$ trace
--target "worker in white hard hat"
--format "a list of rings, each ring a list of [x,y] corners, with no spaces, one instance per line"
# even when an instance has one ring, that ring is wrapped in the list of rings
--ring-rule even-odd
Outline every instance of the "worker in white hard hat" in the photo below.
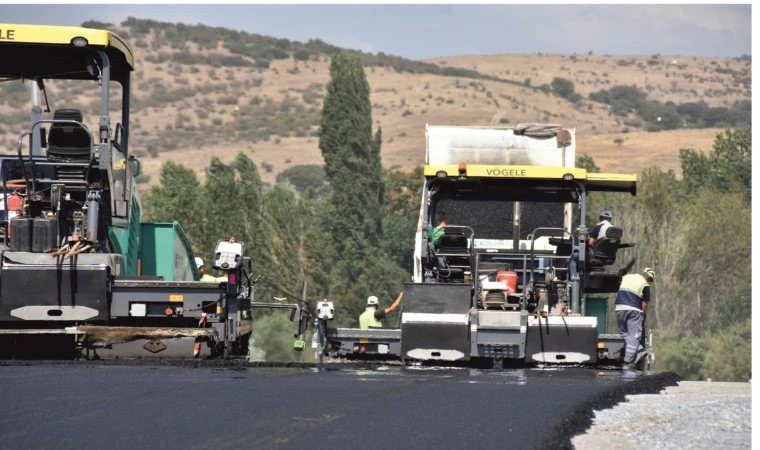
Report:
[[[195,257],[195,262],[198,269],[199,274],[201,278],[200,279],[201,282],[210,282],[227,281],[227,277],[214,277],[205,273],[205,269],[203,260],[199,257]]]
[[[367,306],[364,312],[360,315],[359,320],[361,329],[368,329],[371,327],[382,327],[381,319],[385,318],[386,315],[396,309],[400,303],[403,297],[403,290],[394,302],[390,307],[383,309],[379,309],[379,299],[375,296],[368,297]]]

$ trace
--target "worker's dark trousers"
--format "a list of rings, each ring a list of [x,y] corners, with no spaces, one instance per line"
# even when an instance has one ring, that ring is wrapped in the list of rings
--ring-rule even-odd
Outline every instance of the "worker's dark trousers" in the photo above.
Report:
[[[623,310],[621,311],[616,311],[618,329],[622,336],[625,342],[624,357],[624,363],[630,364],[634,362],[640,345],[643,347],[644,337],[643,326],[644,328],[644,316],[642,312],[630,310]]]

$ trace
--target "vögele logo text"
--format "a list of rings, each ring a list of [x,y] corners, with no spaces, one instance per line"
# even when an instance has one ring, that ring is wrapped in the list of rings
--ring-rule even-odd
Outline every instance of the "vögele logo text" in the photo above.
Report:
[[[522,176],[527,176],[527,169],[499,168],[493,168],[491,169],[486,169],[487,175],[492,176],[515,176],[513,177]]]

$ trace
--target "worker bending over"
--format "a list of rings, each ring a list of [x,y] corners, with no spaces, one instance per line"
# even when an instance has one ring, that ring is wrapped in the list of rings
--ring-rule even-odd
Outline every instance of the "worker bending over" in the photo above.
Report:
[[[622,279],[616,298],[615,306],[618,328],[625,342],[623,364],[623,370],[633,370],[639,348],[643,349],[644,335],[644,327],[647,309],[650,299],[650,282],[654,281],[655,271],[650,268],[645,268],[642,273],[625,275]]]
[[[368,297],[366,311],[359,316],[360,329],[369,329],[369,327],[382,327],[381,319],[385,318],[387,314],[395,310],[400,303],[403,297],[403,292],[401,292],[395,301],[390,307],[383,309],[379,309],[379,299],[375,296]]]

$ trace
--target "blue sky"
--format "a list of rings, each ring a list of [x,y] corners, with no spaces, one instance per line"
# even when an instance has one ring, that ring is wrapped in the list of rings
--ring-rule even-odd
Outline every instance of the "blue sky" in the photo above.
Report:
[[[0,16],[5,23],[28,23],[78,25],[89,19],[118,23],[130,16],[171,22],[200,23],[302,41],[318,37],[335,45],[420,59],[451,55],[547,52],[553,53],[648,54],[733,57],[751,53],[751,5],[745,5],[390,5],[88,5],[49,5],[0,5]]]

